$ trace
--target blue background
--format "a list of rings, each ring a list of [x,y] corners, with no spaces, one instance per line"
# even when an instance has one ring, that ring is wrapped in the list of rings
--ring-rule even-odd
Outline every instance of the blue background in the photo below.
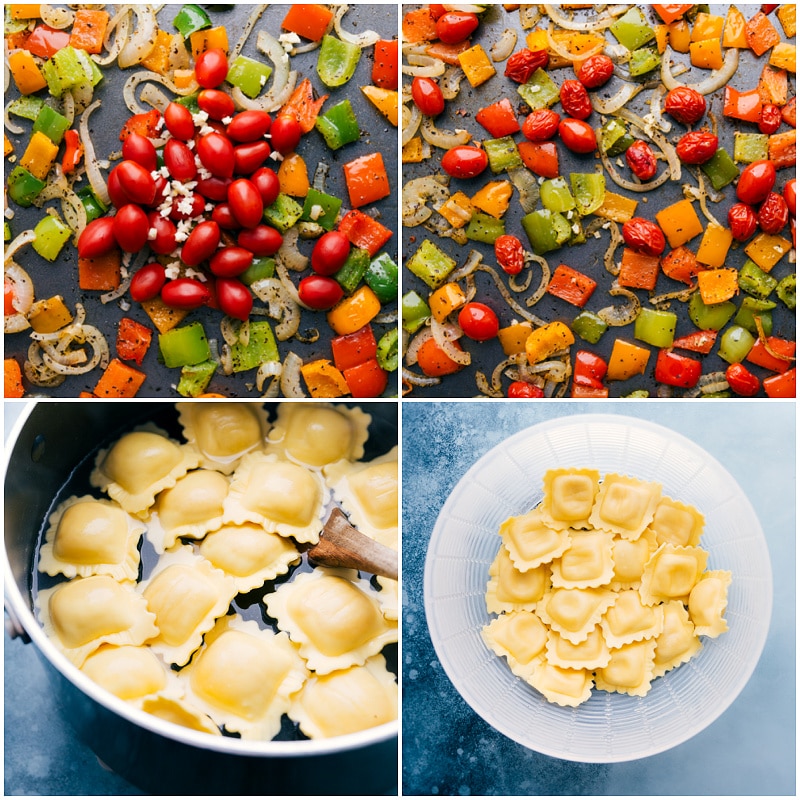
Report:
[[[402,419],[403,541],[403,793],[409,795],[795,795],[795,669],[796,403],[731,401],[532,402],[404,402]],[[479,457],[513,433],[553,417],[600,412],[638,417],[666,426],[696,442],[722,463],[744,489],[761,522],[769,547],[774,583],[773,614],[764,652],[750,681],[732,706],[702,733],[670,751],[629,763],[587,764],[558,760],[526,749],[492,729],[461,698],[439,664],[427,630],[423,596],[424,563],[428,541],[440,508],[458,481]]]

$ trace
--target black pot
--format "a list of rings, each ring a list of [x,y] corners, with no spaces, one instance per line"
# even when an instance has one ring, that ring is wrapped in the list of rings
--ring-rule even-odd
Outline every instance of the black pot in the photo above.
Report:
[[[21,416],[6,446],[4,569],[6,611],[17,634],[30,638],[46,668],[55,702],[78,735],[108,767],[138,787],[153,794],[198,795],[268,794],[325,795],[368,795],[396,793],[398,774],[397,721],[354,734],[325,740],[255,742],[229,737],[215,737],[169,723],[136,709],[97,686],[63,656],[44,633],[33,613],[34,559],[37,543],[56,496],[75,470],[92,462],[98,450],[138,423],[152,419],[168,430],[178,422],[173,404],[114,401],[32,403]],[[361,403],[372,416],[367,459],[386,451],[397,443],[397,406],[394,402]]]

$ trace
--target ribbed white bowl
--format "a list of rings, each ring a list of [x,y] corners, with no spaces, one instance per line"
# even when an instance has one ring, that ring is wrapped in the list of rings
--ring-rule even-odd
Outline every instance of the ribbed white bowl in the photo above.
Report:
[[[484,455],[460,480],[441,510],[429,544],[425,567],[425,608],[432,641],[444,669],[464,700],[491,726],[526,747],[561,759],[589,762],[624,762],[658,753],[682,743],[706,728],[732,703],[753,673],[767,637],[772,605],[772,578],[767,545],[757,516],[739,485],[720,463],[693,442],[660,425],[618,415],[579,415],[542,423],[514,435]],[[697,507],[707,518],[701,546],[709,552],[707,569],[729,569],[733,575],[726,616],[730,630],[714,640],[703,636],[703,650],[689,662],[656,679],[644,698],[595,690],[589,700],[575,709],[554,706],[512,672],[483,642],[479,632],[490,620],[484,599],[489,567],[500,545],[497,528],[509,516],[527,512],[541,500],[544,471],[557,467],[589,467],[661,482],[665,495]]]

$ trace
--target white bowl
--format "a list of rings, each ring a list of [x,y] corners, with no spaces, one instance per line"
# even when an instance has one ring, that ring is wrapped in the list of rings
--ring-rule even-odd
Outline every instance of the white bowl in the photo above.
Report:
[[[767,546],[758,518],[741,488],[721,464],[696,444],[669,429],[642,420],[616,415],[577,415],[539,424],[516,434],[490,450],[459,481],[440,512],[427,550],[424,590],[428,626],[440,663],[463,698],[490,726],[528,748],[560,759],[588,762],[627,761],[659,753],[688,740],[712,723],[735,699],[753,673],[767,638],[772,604],[772,578]],[[594,467],[602,473],[617,472],[662,483],[664,494],[697,507],[707,518],[700,546],[709,552],[707,569],[729,569],[733,575],[726,616],[730,630],[713,640],[703,636],[703,649],[689,662],[656,679],[645,698],[593,690],[591,699],[574,709],[554,705],[513,673],[483,642],[479,631],[490,621],[484,599],[489,569],[500,544],[498,527],[505,518],[531,510],[541,500],[544,471],[557,467]]]

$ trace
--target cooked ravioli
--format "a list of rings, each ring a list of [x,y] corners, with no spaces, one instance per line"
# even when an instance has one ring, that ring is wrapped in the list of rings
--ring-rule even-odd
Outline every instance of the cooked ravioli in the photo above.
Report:
[[[224,523],[240,524],[253,521],[268,530],[292,537],[302,543],[317,543],[323,526],[321,518],[328,498],[328,493],[320,474],[306,467],[280,459],[274,454],[251,453],[245,456],[234,474],[225,504]]]
[[[612,589],[619,590],[639,588],[645,565],[658,546],[653,531],[647,530],[633,542],[615,534],[612,543],[612,558],[614,565],[614,573],[610,584]]]
[[[279,406],[277,419],[268,437],[268,452],[276,453],[304,465],[317,468],[342,460],[355,461],[363,457],[371,416],[358,408],[322,403],[307,404],[297,403],[283,403]]]
[[[206,637],[202,647],[180,674],[187,688],[188,699],[229,731],[237,732],[245,739],[270,740],[280,731],[282,715],[290,710],[292,696],[300,690],[308,675],[302,660],[286,634],[261,629],[256,622],[233,615],[220,619]]]
[[[131,584],[118,582],[106,575],[93,575],[85,578],[79,577],[38,593],[38,599],[41,621],[46,633],[54,639],[56,645],[73,664],[80,667],[88,656],[104,643],[140,645],[158,633],[154,614],[148,610],[146,600],[134,591]]]
[[[387,723],[397,718],[398,700],[398,689],[394,676],[386,667],[385,659],[380,654],[370,658],[361,666],[355,666],[323,675],[312,675],[306,682],[301,692],[295,696],[288,716],[298,722],[303,733],[313,739],[334,737],[353,733]]]
[[[522,572],[517,570],[506,547],[501,547],[489,571],[490,577],[486,592],[487,610],[491,613],[518,611],[532,611],[550,585],[550,572],[547,564]]]
[[[484,642],[499,656],[505,656],[512,672],[525,680],[531,677],[536,666],[544,660],[548,629],[536,613],[531,611],[520,611],[500,615],[482,628],[481,633]]]
[[[126,513],[117,503],[88,496],[72,496],[58,506],[49,519],[49,525],[40,553],[38,570],[52,576],[62,574],[69,578],[103,574],[118,580],[137,580],[140,560],[138,545],[146,526]]]
[[[584,669],[593,670],[604,667],[610,662],[610,652],[602,631],[599,626],[595,626],[584,641],[574,644],[554,630],[548,632],[546,651],[547,663],[560,667],[579,670]]]
[[[691,591],[705,568],[708,553],[698,547],[683,547],[666,543],[659,546],[648,561],[643,572],[640,593],[644,602],[650,606],[662,601],[679,599],[687,603]]]
[[[377,595],[383,614],[389,620],[397,621],[399,614],[399,584],[397,580],[382,576],[375,576],[375,581],[378,585],[380,589]]]
[[[549,562],[561,555],[570,545],[570,536],[567,530],[555,531],[543,523],[541,509],[535,509],[525,514],[511,517],[502,523],[499,530],[504,545],[508,551],[517,569],[523,572]]]
[[[679,599],[662,603],[663,623],[662,632],[657,636],[654,660],[654,676],[659,677],[675,667],[688,661],[701,650],[702,644],[689,617],[689,613],[683,603]]]
[[[168,722],[197,731],[221,737],[220,729],[210,717],[181,698],[161,695],[141,699],[140,706],[142,710]]]
[[[727,607],[727,592],[731,582],[731,573],[726,570],[716,570],[703,573],[698,581],[690,592],[688,604],[689,612],[697,634],[715,638],[729,629],[724,614]]]
[[[152,650],[145,646],[123,645],[119,646],[104,644],[87,657],[80,670],[100,686],[123,700],[133,700],[158,693],[167,687],[169,675],[166,666],[158,658]]]
[[[593,684],[592,674],[589,670],[565,668],[545,662],[536,667],[529,682],[536,689],[545,696],[548,701],[565,707],[575,707],[590,698]]]
[[[658,544],[669,543],[681,546],[695,546],[699,544],[704,528],[704,516],[693,507],[663,496],[656,507],[653,520],[650,525],[650,529],[654,532]]]
[[[612,557],[612,535],[602,531],[586,531],[570,530],[570,544],[560,557],[552,562],[551,569],[553,586],[561,588],[589,588],[602,586],[609,583],[614,573],[614,563]]]
[[[624,538],[634,540],[639,537],[652,520],[658,502],[661,496],[661,485],[656,482],[648,482],[625,476],[611,473],[605,476],[597,496],[589,521],[594,528],[618,534]]]
[[[565,638],[574,644],[578,644],[585,640],[598,623],[605,612],[616,601],[616,594],[608,589],[600,588],[579,589],[569,588],[556,588],[546,593],[537,606],[536,611],[542,619]]]
[[[173,547],[180,537],[199,539],[222,525],[224,504],[229,488],[228,478],[213,470],[199,469],[190,472],[178,480],[174,486],[161,492],[153,508],[154,516],[148,529],[148,538],[154,546],[157,552],[161,553]]]
[[[195,449],[188,445],[182,445],[169,438],[165,432],[153,426],[146,426],[141,429],[125,434],[109,448],[99,453],[90,477],[90,483],[104,491],[130,513],[141,515],[152,505],[158,492],[173,486],[179,478],[198,465],[199,457]]]
[[[546,472],[544,478],[544,497],[541,505],[542,517],[547,525],[556,529],[579,528],[587,526],[594,502],[599,489],[599,471],[591,469],[551,469]]]
[[[647,639],[611,649],[611,655],[608,665],[595,671],[595,681],[597,688],[607,691],[623,693],[635,696],[643,696],[648,692],[654,676],[654,654],[656,646],[656,639]]]
[[[381,611],[380,603],[368,582],[358,579],[352,570],[317,568],[313,572],[295,574],[292,579],[264,598],[268,613],[298,646],[310,669],[322,674],[362,664],[370,657],[380,652],[384,645],[397,641],[398,633],[396,621],[387,620]]]
[[[644,604],[638,591],[633,589],[619,591],[615,603],[606,612],[601,622],[602,630],[606,641],[610,647],[618,648],[629,643],[659,636],[663,627],[663,609],[659,606],[650,606]]]
[[[240,525],[226,525],[207,535],[199,545],[199,553],[216,568],[221,570],[232,579],[238,592],[246,592],[261,586],[266,582],[286,573],[291,565],[298,563],[302,556],[290,539],[265,530],[255,523],[244,523]]]

